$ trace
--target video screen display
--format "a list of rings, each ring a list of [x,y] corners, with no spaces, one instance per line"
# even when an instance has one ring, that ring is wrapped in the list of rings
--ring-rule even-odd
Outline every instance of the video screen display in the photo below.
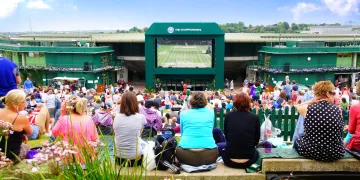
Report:
[[[157,67],[170,68],[168,67],[175,68],[212,68],[212,40],[186,40],[164,39],[157,39]]]

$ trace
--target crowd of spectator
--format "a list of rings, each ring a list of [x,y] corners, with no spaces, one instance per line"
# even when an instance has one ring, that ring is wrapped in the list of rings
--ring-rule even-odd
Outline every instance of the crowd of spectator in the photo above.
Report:
[[[143,158],[142,144],[147,141],[147,137],[156,137],[165,131],[170,130],[180,137],[175,154],[178,163],[196,167],[216,163],[221,158],[225,165],[234,168],[248,168],[259,158],[257,147],[260,141],[260,124],[259,115],[250,112],[254,109],[278,109],[295,106],[299,116],[293,142],[294,147],[299,154],[307,158],[327,162],[335,161],[343,157],[345,148],[355,151],[360,152],[360,109],[359,104],[360,82],[354,87],[355,91],[351,92],[348,87],[336,87],[329,81],[320,81],[304,92],[300,90],[296,82],[287,76],[282,86],[270,90],[266,83],[244,81],[242,88],[231,91],[204,91],[192,92],[188,89],[181,91],[166,91],[162,89],[154,93],[136,92],[134,88],[125,84],[117,84],[109,86],[102,92],[81,87],[77,89],[38,87],[32,86],[27,78],[22,89],[16,88],[18,74],[11,69],[8,76],[13,79],[8,87],[0,84],[0,91],[5,108],[0,109],[0,116],[2,120],[11,123],[14,133],[9,136],[7,149],[10,159],[17,159],[11,154],[24,158],[26,150],[22,140],[36,139],[43,135],[49,136],[49,140],[60,138],[64,141],[70,141],[78,146],[98,140],[103,135],[115,137],[116,160],[120,165],[129,160],[130,166],[141,165]],[[231,110],[225,116],[223,131],[214,127],[216,119],[215,113],[225,109]],[[349,114],[349,123],[345,128],[343,116]],[[349,132],[347,139],[343,140],[341,135],[344,130]],[[0,141],[0,147],[3,152],[5,143]],[[0,68],[0,73],[7,73]]]

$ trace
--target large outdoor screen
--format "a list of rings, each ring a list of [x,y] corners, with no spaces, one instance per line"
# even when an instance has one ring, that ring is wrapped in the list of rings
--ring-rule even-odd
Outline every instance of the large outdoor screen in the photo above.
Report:
[[[212,68],[212,40],[186,40],[168,39],[162,38],[164,39],[157,39],[157,67],[170,68]]]

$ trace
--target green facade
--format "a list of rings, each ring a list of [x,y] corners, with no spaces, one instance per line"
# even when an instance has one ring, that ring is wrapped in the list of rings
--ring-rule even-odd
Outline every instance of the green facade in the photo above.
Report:
[[[354,53],[360,53],[360,47],[324,47],[323,43],[319,42],[301,42],[301,48],[298,42],[288,42],[286,47],[271,47],[263,46],[259,52],[258,61],[249,65],[250,68],[259,72],[259,77],[272,85],[278,81],[284,81],[287,74],[291,80],[296,80],[297,83],[310,86],[311,85],[318,81],[327,80],[334,82],[335,74],[342,73],[348,74],[359,72],[359,69],[353,69]],[[304,71],[300,72],[285,72],[285,64],[289,63],[289,69],[293,69],[296,71],[300,71],[304,69],[312,69],[312,72],[308,72]],[[345,68],[352,67],[352,69],[346,70],[342,69],[337,71],[336,70],[330,71],[318,71],[317,68]],[[356,63],[359,64],[359,59]],[[311,46],[317,46],[315,47],[309,47]]]
[[[29,76],[38,83],[44,85],[49,85],[54,77],[69,77],[86,78],[86,88],[93,88],[95,84],[101,84],[103,83],[108,84],[116,82],[116,72],[112,70],[96,71],[83,71],[84,63],[87,62],[92,65],[93,69],[94,69],[110,66],[116,67],[124,65],[116,60],[111,47],[51,47],[29,46],[2,45],[0,47],[0,53],[5,57],[12,60],[19,66],[23,79],[27,76]],[[66,69],[53,71],[49,70],[42,70],[41,67],[62,68],[78,68],[82,70],[68,71]],[[34,67],[40,67],[40,69],[30,69]]]
[[[332,67],[335,67],[337,62],[337,58],[336,54],[271,54],[270,64],[270,68],[281,69],[283,69],[285,63],[290,63],[290,69],[309,68]]]
[[[173,79],[190,78],[195,77],[200,74],[207,78],[209,81],[215,80],[215,88],[224,88],[224,54],[225,52],[224,33],[216,23],[174,23],[170,22],[168,23],[153,23],[145,34],[145,66],[146,70],[145,74],[146,84],[146,88],[153,88],[155,84],[155,79],[159,78],[168,79],[168,80]],[[156,52],[155,43],[157,38],[164,38],[184,40],[189,40],[193,39],[200,40],[207,40],[211,39],[215,42],[214,47],[215,52],[213,53],[212,68],[157,68],[155,65],[156,61],[155,56]],[[168,31],[170,27],[174,31]]]

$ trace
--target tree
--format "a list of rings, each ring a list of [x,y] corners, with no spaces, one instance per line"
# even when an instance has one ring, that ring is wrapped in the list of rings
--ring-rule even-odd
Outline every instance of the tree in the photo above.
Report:
[[[292,23],[291,28],[294,32],[295,31],[299,30],[299,26],[295,23]]]
[[[129,30],[129,31],[133,33],[134,32],[142,32],[142,30],[138,28],[136,26],[132,28]]]
[[[252,24],[249,24],[249,28],[250,30],[254,27],[253,26]]]
[[[116,33],[120,33],[120,32],[119,28],[116,32]]]
[[[289,27],[289,23],[284,21],[283,24],[284,28],[287,30],[289,30],[290,26]]]
[[[145,33],[148,29],[148,27],[144,27],[142,31],[143,32]]]

